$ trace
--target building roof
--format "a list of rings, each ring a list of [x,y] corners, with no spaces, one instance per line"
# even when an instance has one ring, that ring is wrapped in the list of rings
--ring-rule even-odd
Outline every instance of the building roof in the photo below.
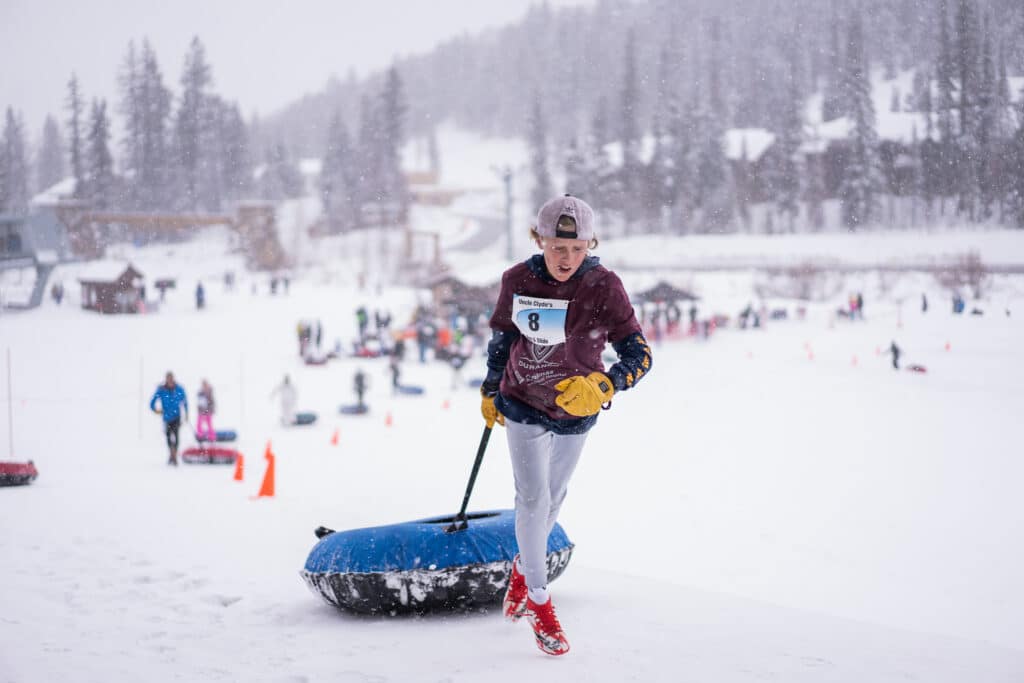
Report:
[[[67,177],[38,193],[30,199],[30,204],[34,206],[45,205],[55,205],[67,200],[73,199],[76,185],[75,177]]]
[[[125,261],[112,259],[106,259],[89,262],[78,269],[77,276],[78,281],[84,283],[112,283],[120,279],[129,269],[135,279],[142,279],[144,275],[130,263]]]
[[[648,289],[637,293],[633,296],[633,300],[639,302],[668,302],[684,300],[687,301],[694,301],[700,299],[689,291],[681,289],[663,280]]]
[[[738,161],[745,160],[749,162],[756,162],[775,141],[775,134],[763,128],[734,128],[725,131],[724,153],[727,159],[731,161]]]

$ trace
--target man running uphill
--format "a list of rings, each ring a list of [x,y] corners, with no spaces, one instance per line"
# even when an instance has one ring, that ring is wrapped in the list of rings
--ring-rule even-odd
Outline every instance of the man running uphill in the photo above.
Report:
[[[490,324],[493,335],[488,347],[487,376],[481,387],[483,416],[490,427],[496,422],[506,427],[515,485],[515,530],[519,552],[514,561],[502,610],[512,621],[525,616],[533,628],[538,647],[548,655],[566,654],[570,646],[556,616],[547,588],[546,561],[547,539],[554,525],[587,436],[603,407],[608,408],[614,395],[632,388],[651,368],[651,354],[620,279],[588,252],[597,246],[592,208],[579,199],[568,195],[550,200],[540,210],[531,235],[542,252],[504,272],[498,299]],[[606,372],[600,356],[607,343],[611,343],[619,360]]]
[[[167,371],[164,383],[157,388],[150,402],[150,409],[157,413],[162,415],[169,454],[168,464],[177,466],[178,435],[183,412],[186,421],[188,421],[188,406],[185,391],[176,383],[172,373]],[[156,407],[159,401],[160,407]]]

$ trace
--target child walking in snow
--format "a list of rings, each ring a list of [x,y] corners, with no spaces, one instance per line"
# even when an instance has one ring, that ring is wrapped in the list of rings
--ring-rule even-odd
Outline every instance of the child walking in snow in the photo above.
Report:
[[[603,408],[609,408],[614,395],[630,389],[651,369],[651,352],[620,279],[588,252],[597,246],[592,208],[580,199],[568,195],[550,200],[541,207],[531,235],[542,252],[504,272],[498,299],[490,324],[493,334],[488,346],[487,375],[481,387],[483,416],[489,428],[496,423],[505,425],[515,482],[515,533],[520,552],[514,560],[503,606],[504,615],[513,620],[526,616],[533,629],[538,647],[547,654],[562,655],[570,648],[556,615],[547,589],[546,546],[589,431]],[[600,357],[607,343],[611,343],[619,359],[607,372]]]
[[[209,441],[216,441],[216,434],[212,422],[212,416],[215,410],[215,406],[212,388],[206,379],[202,379],[201,387],[197,395],[197,408],[198,416],[196,426],[196,431],[198,436]]]

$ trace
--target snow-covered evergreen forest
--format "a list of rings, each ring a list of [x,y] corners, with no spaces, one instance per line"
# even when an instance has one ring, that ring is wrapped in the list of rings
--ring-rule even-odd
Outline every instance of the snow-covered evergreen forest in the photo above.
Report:
[[[402,217],[409,202],[400,148],[413,137],[429,141],[441,121],[496,135],[523,135],[531,147],[531,164],[520,173],[535,188],[535,200],[566,189],[615,216],[628,233],[788,232],[826,229],[825,205],[836,204],[839,225],[852,229],[900,228],[949,222],[1024,226],[1024,5],[1014,0],[795,0],[764,2],[733,0],[600,0],[591,6],[554,9],[540,3],[515,25],[449,41],[426,54],[397,59],[391,68],[363,79],[348,76],[272,115],[245,119],[239,105],[221,98],[200,35],[187,48],[176,88],[144,36],[127,44],[116,71],[121,92],[116,103],[93,99],[69,73],[65,108],[36,123],[22,121],[16,103],[7,103],[0,154],[0,210],[21,212],[33,194],[70,175],[76,179],[75,197],[96,208],[129,211],[216,211],[241,198],[282,199],[303,193],[300,159],[321,160],[319,188],[329,229],[338,232],[381,217]]]

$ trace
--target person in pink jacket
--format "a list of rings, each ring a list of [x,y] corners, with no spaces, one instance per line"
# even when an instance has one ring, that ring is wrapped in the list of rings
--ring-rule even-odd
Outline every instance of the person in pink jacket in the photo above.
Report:
[[[212,424],[212,416],[215,411],[215,405],[212,388],[206,379],[202,379],[201,387],[197,395],[197,407],[198,417],[196,425],[197,435],[200,439],[204,439],[208,441],[216,441],[216,433]]]

